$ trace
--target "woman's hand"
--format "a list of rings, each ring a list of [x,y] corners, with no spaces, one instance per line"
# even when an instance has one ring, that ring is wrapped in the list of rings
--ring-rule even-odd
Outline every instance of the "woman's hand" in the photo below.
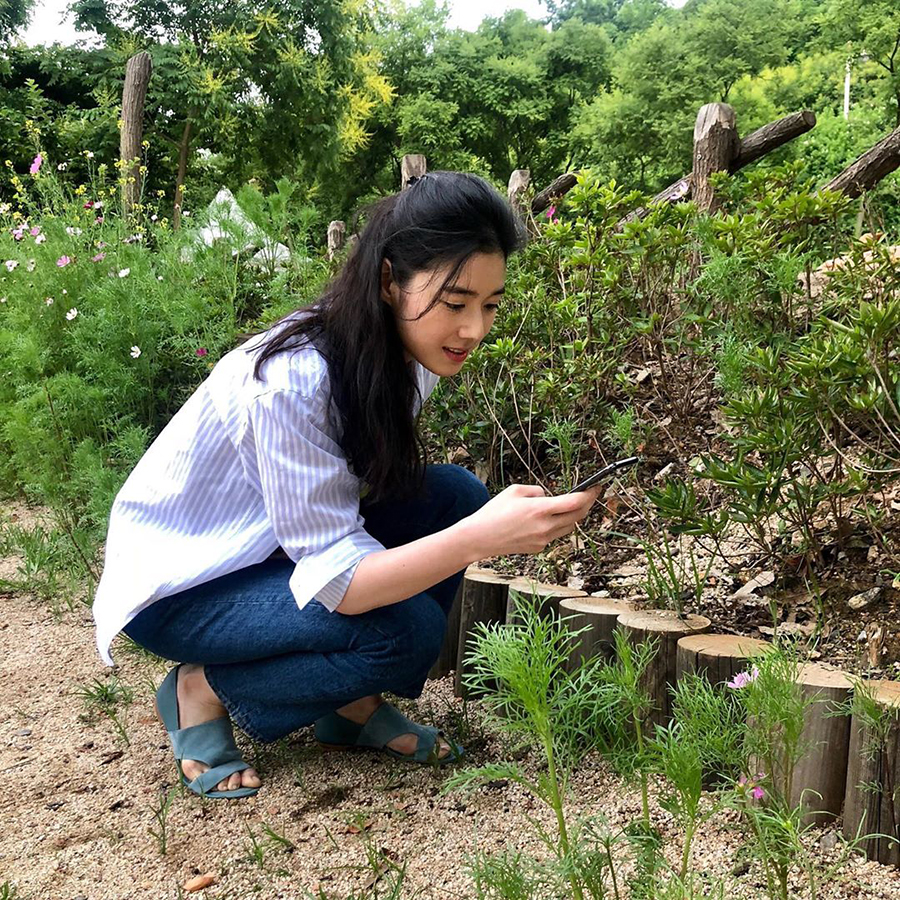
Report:
[[[583,492],[547,497],[542,488],[532,485],[514,484],[505,489],[479,510],[460,523],[470,535],[480,559],[517,553],[536,553],[541,551],[552,541],[570,533],[587,514],[603,488],[599,486]]]

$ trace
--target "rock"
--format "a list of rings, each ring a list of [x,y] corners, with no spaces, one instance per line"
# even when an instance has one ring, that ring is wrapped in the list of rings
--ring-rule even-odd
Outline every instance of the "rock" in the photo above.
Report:
[[[857,611],[867,608],[880,598],[882,587],[876,587],[851,597],[848,602],[848,606],[853,610]]]
[[[675,463],[671,462],[653,476],[653,481],[658,483],[664,481],[671,473],[675,467]]]
[[[819,847],[822,852],[829,852],[835,849],[838,844],[838,836],[836,832],[830,831],[823,834],[819,842]]]
[[[750,596],[759,590],[773,584],[775,580],[775,573],[772,571],[763,571],[746,583],[732,595],[732,599],[742,599]]]
[[[32,729],[27,728],[17,729],[16,734],[18,736],[28,736],[32,734]]]

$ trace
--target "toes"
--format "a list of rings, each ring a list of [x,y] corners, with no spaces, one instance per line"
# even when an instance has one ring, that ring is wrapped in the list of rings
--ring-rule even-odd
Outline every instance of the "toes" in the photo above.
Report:
[[[245,787],[257,787],[261,786],[261,781],[255,769],[249,768],[240,773],[242,778],[242,785]]]

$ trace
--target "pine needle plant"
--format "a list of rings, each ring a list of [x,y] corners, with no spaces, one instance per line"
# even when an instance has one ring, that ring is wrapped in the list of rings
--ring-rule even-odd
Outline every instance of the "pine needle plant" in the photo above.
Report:
[[[537,598],[517,598],[517,620],[511,624],[477,624],[465,659],[470,671],[465,684],[481,696],[497,728],[503,733],[536,742],[546,765],[534,778],[514,762],[493,763],[456,772],[446,783],[444,790],[473,787],[500,778],[519,784],[553,811],[557,827],[553,833],[531,819],[535,831],[550,852],[552,865],[531,865],[518,856],[479,858],[472,864],[481,897],[526,898],[565,895],[577,900],[606,897],[615,862],[613,854],[605,852],[603,843],[591,841],[583,823],[571,823],[565,812],[565,798],[572,769],[590,750],[610,745],[598,732],[604,722],[603,710],[609,709],[607,664],[600,658],[587,659],[574,673],[565,671],[573,637],[582,632],[573,631],[557,616],[541,617]]]

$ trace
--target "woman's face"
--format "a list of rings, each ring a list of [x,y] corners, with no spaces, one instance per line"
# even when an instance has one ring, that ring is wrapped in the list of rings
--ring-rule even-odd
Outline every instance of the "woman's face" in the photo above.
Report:
[[[441,293],[441,287],[452,265],[415,274],[404,290],[391,277],[389,264],[384,262],[382,274],[382,298],[393,308],[398,329],[408,360],[414,359],[431,372],[440,376],[449,376],[458,373],[469,353],[482,341],[492,326],[504,289],[506,270],[505,257],[500,253],[476,253],[469,258],[453,281]],[[424,313],[439,293],[440,297],[431,309]]]

